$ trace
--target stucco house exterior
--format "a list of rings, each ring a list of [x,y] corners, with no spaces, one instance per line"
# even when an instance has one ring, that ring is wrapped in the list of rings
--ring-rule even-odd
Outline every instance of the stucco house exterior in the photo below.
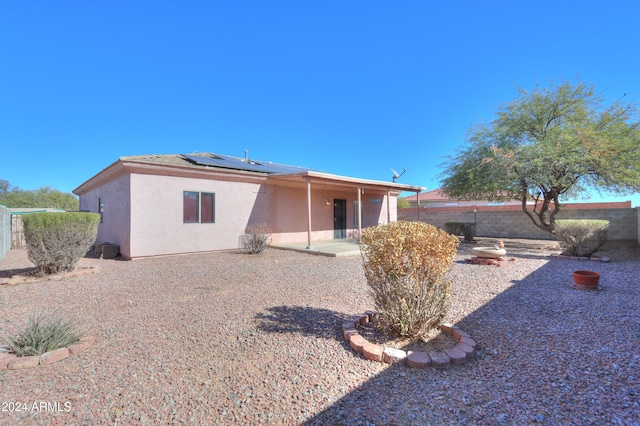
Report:
[[[130,259],[142,257],[232,249],[238,249],[241,238],[251,225],[264,224],[272,236],[272,243],[305,242],[311,247],[313,242],[358,237],[362,228],[397,221],[397,197],[404,191],[420,192],[423,187],[334,175],[304,168],[209,153],[123,156],[75,189],[73,193],[79,196],[80,210],[101,213],[103,218],[98,231],[98,243],[118,244],[123,257]]]

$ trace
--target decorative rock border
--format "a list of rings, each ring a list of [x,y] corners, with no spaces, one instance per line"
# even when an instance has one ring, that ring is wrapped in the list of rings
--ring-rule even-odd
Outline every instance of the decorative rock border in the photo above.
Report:
[[[475,256],[466,260],[474,264],[485,265],[490,265],[500,267],[507,267],[507,261],[504,257],[492,258],[484,258]],[[515,261],[515,258],[511,257],[508,261]]]
[[[438,368],[446,368],[452,365],[460,365],[465,364],[467,360],[473,357],[476,343],[469,334],[461,330],[457,326],[445,323],[439,326],[440,330],[448,334],[456,341],[457,345],[442,352],[405,351],[400,349],[370,343],[360,335],[357,329],[360,325],[375,321],[379,313],[372,311],[367,311],[364,315],[351,317],[342,323],[343,335],[353,350],[362,354],[367,359],[378,362],[395,363],[406,363],[408,367],[419,368],[433,367]]]
[[[15,355],[7,352],[0,352],[0,370],[14,370],[38,367],[40,365],[48,365],[62,360],[72,355],[76,355],[83,351],[96,342],[93,336],[81,338],[79,342],[68,347],[53,350],[40,355],[21,357]],[[0,349],[8,350],[8,346],[0,346]]]

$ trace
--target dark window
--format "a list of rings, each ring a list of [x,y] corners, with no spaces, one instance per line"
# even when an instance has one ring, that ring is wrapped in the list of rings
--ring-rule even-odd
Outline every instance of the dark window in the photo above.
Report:
[[[211,193],[201,193],[201,218],[200,223],[215,223],[215,209],[214,211],[215,203],[215,194]]]
[[[199,215],[198,207],[199,201],[198,199],[199,193],[195,192],[190,192],[186,191],[184,192],[183,215],[183,219],[184,223],[197,223]]]
[[[103,223],[104,209],[104,204],[102,198],[98,198],[98,212],[100,215],[100,223]]]
[[[215,193],[204,193],[188,191],[184,191],[183,198],[183,223],[215,223]]]
[[[358,228],[359,221],[358,202],[359,201],[355,200],[353,202],[353,218],[354,228]],[[360,210],[361,212],[363,207],[363,203],[361,200],[360,205]]]

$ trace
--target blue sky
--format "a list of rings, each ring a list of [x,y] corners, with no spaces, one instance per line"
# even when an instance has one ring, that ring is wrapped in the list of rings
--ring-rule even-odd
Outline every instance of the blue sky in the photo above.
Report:
[[[406,172],[398,182],[437,189],[441,163],[461,145],[470,126],[491,118],[499,105],[514,99],[516,89],[579,81],[593,84],[604,99],[619,99],[625,92],[629,100],[640,101],[640,35],[637,28],[640,5],[637,1],[586,2],[582,1],[232,1],[5,1],[0,3],[0,177],[25,190],[49,186],[67,193],[124,155],[205,151],[242,157],[246,148],[251,158],[313,168],[331,173],[390,182],[393,169]],[[631,200],[640,207],[640,194],[606,200]]]

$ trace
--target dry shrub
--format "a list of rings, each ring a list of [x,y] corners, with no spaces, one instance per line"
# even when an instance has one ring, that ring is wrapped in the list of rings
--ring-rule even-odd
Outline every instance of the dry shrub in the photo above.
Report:
[[[271,235],[267,230],[267,226],[263,223],[247,226],[246,234],[241,236],[241,247],[249,254],[257,254],[262,253],[269,243]]]
[[[607,241],[607,232],[610,221],[604,220],[584,220],[573,219],[569,220],[557,220],[555,223],[555,234],[559,241],[564,254],[572,256],[589,256],[603,247]]]
[[[362,236],[363,265],[366,278],[374,299],[376,309],[381,313],[379,325],[384,332],[402,337],[421,338],[440,323],[447,312],[451,289],[451,283],[446,276],[457,254],[458,238],[442,230],[423,222],[401,221],[366,229]]]

